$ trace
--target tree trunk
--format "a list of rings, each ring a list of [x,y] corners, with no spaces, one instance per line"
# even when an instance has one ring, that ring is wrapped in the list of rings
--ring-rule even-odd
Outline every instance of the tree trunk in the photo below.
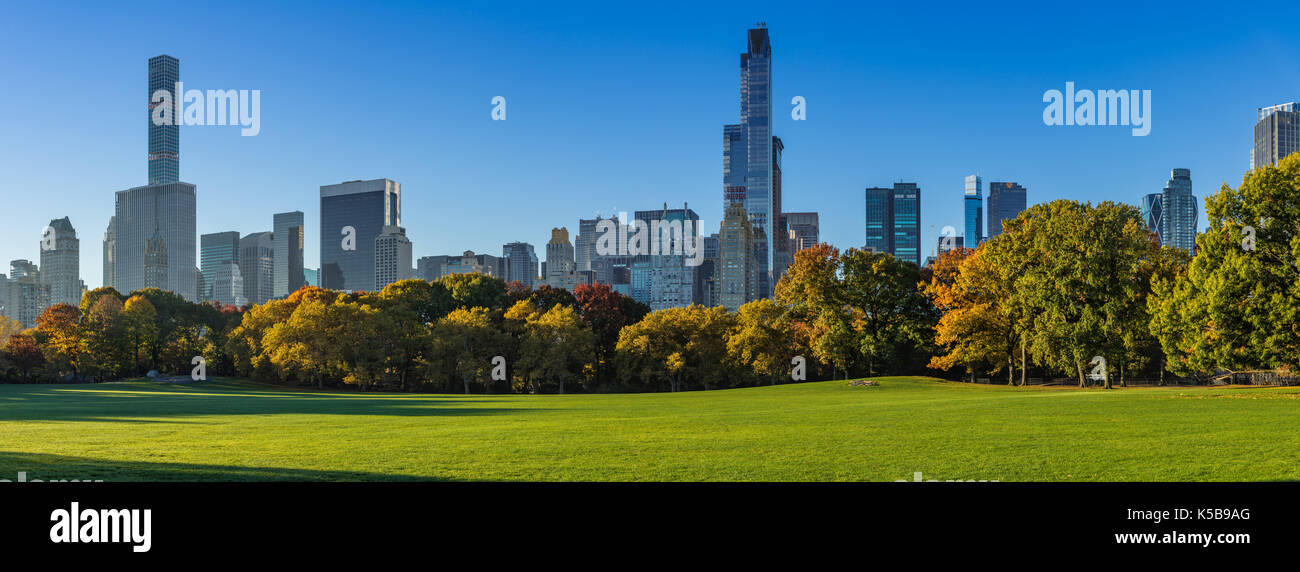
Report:
[[[1085,379],[1082,367],[1081,362],[1076,361],[1076,367],[1078,372],[1079,382],[1079,387],[1084,389],[1085,385]]]
[[[462,377],[464,389],[464,394],[468,395],[470,392],[468,380],[468,376],[464,376]]]
[[[565,390],[565,380],[564,376],[560,376],[559,379],[559,392],[560,394],[564,394]]]
[[[1119,366],[1120,382],[1121,387],[1127,387],[1124,365],[1122,361]]]
[[[1014,385],[1014,358],[1010,351],[1007,355],[1008,361],[1008,385],[1010,386]]]
[[[1026,343],[1022,336],[1021,345],[1021,373],[1020,386],[1024,387],[1027,383],[1026,377],[1027,367],[1027,360]]]

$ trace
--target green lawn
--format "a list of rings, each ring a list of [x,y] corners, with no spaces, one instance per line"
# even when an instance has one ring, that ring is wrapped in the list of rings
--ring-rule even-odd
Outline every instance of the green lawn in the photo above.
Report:
[[[417,395],[294,390],[227,379],[181,386],[141,382],[93,385],[0,385],[0,479],[16,479],[20,470],[32,478],[166,481],[183,480],[627,480],[631,481],[730,480],[831,481],[911,479],[918,470],[927,479],[981,479],[1007,481],[1175,481],[1300,479],[1300,388],[1147,388],[1092,390],[977,386],[916,378],[881,378],[879,387],[852,387],[842,381],[678,394],[584,395]]]

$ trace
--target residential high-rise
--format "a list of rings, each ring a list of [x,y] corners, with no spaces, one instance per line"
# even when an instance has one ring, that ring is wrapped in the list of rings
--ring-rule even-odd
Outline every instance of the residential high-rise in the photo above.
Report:
[[[382,228],[381,234],[373,239],[373,250],[375,258],[373,265],[374,269],[373,290],[377,292],[382,290],[386,286],[398,281],[410,278],[412,271],[412,244],[406,236],[404,228],[394,225],[388,225]]]
[[[787,221],[787,225],[791,243],[792,253],[815,245],[819,243],[819,216],[817,212],[792,212],[783,214]]]
[[[915,183],[897,182],[891,188],[875,187],[865,189],[865,239],[864,248],[880,253],[889,253],[900,259],[920,265],[920,199],[921,191]]]
[[[979,175],[968,175],[965,180],[964,209],[965,235],[965,243],[968,248],[975,248],[984,241],[983,230],[984,226],[983,217],[982,181]]]
[[[175,93],[175,87],[179,79],[179,63],[176,58],[166,55],[160,55],[149,59],[148,65],[149,103],[149,185],[161,185],[179,182],[179,126],[181,122],[180,107],[182,94]],[[159,124],[153,120],[155,109],[164,103],[154,100],[154,95],[160,91],[168,92],[173,107],[170,124]]]
[[[717,306],[718,302],[715,296],[716,286],[716,273],[720,243],[720,233],[714,233],[710,235],[701,237],[703,252],[703,257],[699,266],[694,269],[694,298],[695,303],[707,306]]]
[[[1300,152],[1300,104],[1293,102],[1257,109],[1257,122],[1254,128],[1254,147],[1251,153],[1251,168],[1256,169],[1273,165],[1292,153]]]
[[[597,227],[602,218],[598,216],[593,219],[579,219],[578,235],[574,238],[575,258],[575,266],[578,271],[592,270],[592,261],[598,256],[596,247],[597,243]]]
[[[79,241],[68,217],[49,221],[49,237],[42,237],[40,253],[40,282],[50,287],[50,304],[66,303],[75,306],[79,306],[84,286],[79,274]]]
[[[734,311],[744,304],[759,297],[758,263],[755,250],[753,246],[755,229],[742,204],[734,203],[727,207],[717,238],[717,251],[714,269],[714,290],[711,302]]]
[[[1003,232],[1003,222],[1015,219],[1027,207],[1027,193],[1025,188],[1014,182],[991,182],[989,186],[988,205],[988,228],[987,237],[991,239],[996,237]]]
[[[723,182],[724,208],[741,197],[746,211],[761,232],[755,237],[755,249],[759,254],[760,276],[760,291],[763,297],[769,296],[779,274],[776,264],[782,261],[775,247],[780,212],[779,161],[782,144],[772,133],[772,53],[769,33],[764,25],[748,30],[748,50],[740,56],[740,124],[724,126],[724,151]]]
[[[235,231],[229,231],[200,235],[200,268],[205,286],[201,298],[205,300],[212,300],[212,286],[218,267],[227,263],[239,264],[240,242],[240,234]],[[242,285],[239,294],[243,298]]]
[[[176,120],[170,125],[156,125],[153,120],[154,102],[151,96],[159,90],[174,91],[175,82],[179,79],[179,64],[175,58],[164,55],[149,59],[149,138],[148,145],[149,185],[116,192],[115,211],[105,238],[105,251],[111,251],[110,285],[124,293],[147,287],[156,287],[173,292],[191,301],[199,300],[194,272],[196,266],[196,190],[194,185],[179,181],[179,127]],[[179,111],[179,101],[173,96],[173,103]]]
[[[321,279],[323,288],[350,291],[367,290],[374,287],[375,240],[386,226],[401,226],[401,184],[387,179],[359,180],[320,187],[321,207],[320,243]]]
[[[1197,199],[1192,193],[1192,183],[1189,169],[1176,168],[1171,171],[1171,177],[1161,193],[1160,226],[1160,243],[1182,249],[1190,253],[1194,252],[1198,218]]]
[[[573,274],[576,270],[575,261],[575,250],[569,239],[567,228],[552,228],[552,235],[546,246],[546,267],[545,284],[555,288],[561,288],[571,290],[574,286],[574,278]]]
[[[263,231],[250,234],[240,239],[238,263],[243,284],[243,294],[249,303],[256,305],[264,304],[272,298],[274,263],[274,237],[272,232]]]
[[[28,260],[21,259],[10,261],[10,279],[0,284],[5,290],[5,315],[27,327],[34,327],[36,320],[50,305],[50,285],[42,283],[37,265]]]
[[[213,275],[210,281],[205,280],[210,286],[209,300],[225,305],[237,307],[242,307],[249,303],[245,296],[242,275],[237,262],[231,260],[227,260],[212,266]]]
[[[694,258],[695,249],[699,248],[698,233],[699,216],[686,205],[681,209],[671,209],[665,204],[662,210],[635,211],[632,227],[636,233],[644,229],[648,253],[639,251],[635,253],[631,269],[631,285],[632,297],[656,310],[686,306],[694,303],[694,276],[695,268],[690,261]]]
[[[538,273],[538,259],[533,245],[525,242],[512,242],[504,245],[502,257],[505,261],[505,281],[510,282],[518,281],[530,289],[534,286]]]
[[[304,240],[304,214],[300,211],[273,214],[274,256],[274,262],[272,296],[276,298],[283,298],[305,285],[303,262]]]

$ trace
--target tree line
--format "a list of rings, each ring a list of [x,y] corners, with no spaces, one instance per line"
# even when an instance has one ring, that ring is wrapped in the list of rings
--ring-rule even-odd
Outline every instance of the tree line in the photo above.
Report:
[[[109,287],[86,292],[79,307],[61,303],[46,310],[29,330],[0,318],[0,380],[12,382],[103,381],[141,376],[150,371],[188,375],[195,356],[203,356],[208,373],[315,386],[350,386],[365,390],[538,393],[701,390],[855,376],[931,373],[955,379],[1000,376],[1011,384],[1026,384],[1029,377],[1066,376],[1084,384],[1123,385],[1133,378],[1198,381],[1218,372],[1263,369],[1289,374],[1300,364],[1300,156],[1294,154],[1276,166],[1250,172],[1236,190],[1226,184],[1206,201],[1207,230],[1198,236],[1196,255],[1160,245],[1134,206],[1107,202],[1096,205],[1063,200],[1033,206],[1003,225],[1003,233],[973,249],[952,249],[922,269],[887,254],[852,248],[842,252],[824,243],[799,251],[776,287],[774,299],[749,302],[736,311],[699,305],[654,311],[603,284],[577,286],[572,292],[543,286],[535,290],[480,274],[448,275],[436,281],[404,280],[376,292],[349,293],[306,287],[285,298],[242,309],[195,303],[153,288],[124,295]]]

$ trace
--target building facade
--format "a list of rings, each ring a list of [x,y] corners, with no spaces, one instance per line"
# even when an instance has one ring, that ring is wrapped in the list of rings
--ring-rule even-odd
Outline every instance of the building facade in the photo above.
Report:
[[[204,288],[201,299],[212,300],[212,285],[216,277],[216,270],[222,265],[229,263],[239,264],[240,242],[240,233],[233,231],[227,231],[200,235],[200,270],[203,278]],[[238,296],[243,297],[242,285]]]
[[[212,278],[210,282],[210,289],[209,300],[225,305],[237,307],[242,307],[248,304],[248,300],[244,294],[244,286],[241,272],[238,263],[234,261],[227,260],[212,267]]]
[[[79,306],[84,288],[84,284],[79,275],[79,241],[68,217],[50,221],[46,236],[42,238],[40,252],[40,282],[50,288],[50,304],[66,303],[75,306]]]
[[[1171,176],[1161,193],[1160,226],[1160,243],[1182,249],[1190,253],[1194,252],[1198,218],[1197,198],[1192,194],[1192,182],[1189,169],[1176,168],[1171,171]]]
[[[1290,154],[1300,152],[1300,104],[1293,102],[1257,109],[1257,121],[1254,127],[1254,146],[1251,153],[1251,168],[1255,169],[1273,165]]]
[[[534,287],[539,271],[539,262],[533,245],[525,242],[513,242],[503,245],[502,256],[505,262],[505,281],[510,282],[518,281],[530,289]]]
[[[996,237],[1003,232],[1003,223],[1014,219],[1027,208],[1027,193],[1025,188],[1014,182],[991,182],[989,186],[988,205],[988,228],[987,237],[991,239]]]
[[[920,265],[921,261],[920,248],[921,190],[915,183],[897,182],[891,188],[875,187],[865,189],[866,223],[864,248],[874,252],[891,254],[898,258]]]
[[[405,229],[399,226],[391,225],[383,227],[381,234],[373,239],[373,248],[375,259],[373,265],[374,271],[373,290],[377,292],[392,283],[409,278],[412,273],[412,245],[405,233]]]
[[[970,175],[965,178],[964,207],[965,243],[968,248],[975,248],[984,241],[983,229],[984,225],[982,189],[982,178],[977,175]]]
[[[243,283],[243,292],[249,303],[260,305],[272,299],[274,263],[274,237],[272,232],[265,231],[250,234],[241,238],[238,262]]]
[[[350,291],[368,290],[374,287],[375,265],[374,243],[386,226],[401,226],[401,184],[387,179],[366,180],[359,180],[320,187],[321,212],[320,241],[320,277],[323,288]]]
[[[723,306],[734,311],[747,302],[757,299],[759,286],[758,276],[759,268],[754,244],[755,226],[740,203],[734,203],[727,208],[717,236],[717,248],[711,304]]]
[[[305,285],[303,257],[304,247],[304,214],[300,211],[273,214],[274,261],[272,294],[274,298],[283,298]]]

